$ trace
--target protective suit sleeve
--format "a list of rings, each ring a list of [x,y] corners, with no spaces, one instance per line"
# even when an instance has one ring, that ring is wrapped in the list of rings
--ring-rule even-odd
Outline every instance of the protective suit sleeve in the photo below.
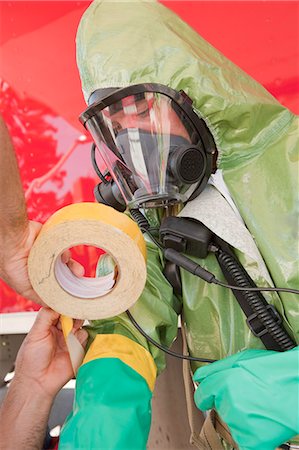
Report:
[[[181,311],[181,300],[174,295],[172,287],[163,274],[164,263],[164,259],[159,250],[153,243],[147,241],[147,278],[145,287],[140,297],[134,306],[130,310],[133,317],[146,333],[158,342],[168,347],[171,345],[177,334],[178,319],[178,315]],[[125,312],[119,316],[101,320],[96,320],[90,321],[90,325],[87,329],[90,338],[88,344],[93,341],[98,334],[118,334],[126,337],[141,345],[149,351],[153,357],[159,373],[165,368],[165,356],[163,352],[149,343],[133,325]],[[109,261],[105,258],[101,257],[98,263],[97,271],[97,275],[105,275],[109,269]]]
[[[128,338],[118,335],[98,335],[91,346],[77,374],[76,388],[73,409],[62,429],[59,446],[59,450],[106,450],[145,449],[151,422],[151,398],[156,376],[156,367],[152,358],[148,351]]]
[[[221,417],[227,424],[235,441],[239,444],[241,450],[272,450],[293,437],[299,432],[299,348],[298,347],[283,353],[261,350],[246,350],[197,370],[194,375],[194,381],[201,383],[195,393],[195,402],[198,408],[205,410],[215,408]]]

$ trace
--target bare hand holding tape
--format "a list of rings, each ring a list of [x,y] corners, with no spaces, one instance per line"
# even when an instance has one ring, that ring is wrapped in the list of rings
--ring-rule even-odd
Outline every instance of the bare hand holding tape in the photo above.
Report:
[[[137,225],[127,216],[107,206],[95,203],[78,203],[62,208],[52,215],[44,225],[31,250],[28,262],[28,268],[31,284],[37,293],[48,306],[66,317],[61,320],[75,373],[84,355],[84,350],[71,332],[72,328],[72,318],[85,319],[99,319],[111,317],[120,314],[129,308],[137,301],[143,290],[146,279],[146,247],[142,234]],[[94,246],[102,249],[111,256],[116,266],[116,270],[102,277],[94,278],[77,278],[61,260],[61,255],[65,250],[81,244]]]

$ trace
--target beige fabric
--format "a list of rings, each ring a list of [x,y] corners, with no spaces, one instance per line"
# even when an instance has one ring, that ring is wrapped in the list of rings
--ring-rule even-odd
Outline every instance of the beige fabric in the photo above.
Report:
[[[191,434],[190,439],[190,443],[201,450],[224,450],[224,449],[219,436],[235,449],[239,448],[233,439],[227,426],[219,417],[215,410],[211,411],[205,419],[203,412],[197,408],[194,402],[194,396],[195,388],[192,377],[192,373],[189,360],[183,359],[183,375],[185,390],[187,407],[187,411]],[[188,349],[184,325],[183,318],[181,328],[183,344],[183,354],[189,354]]]
[[[200,435],[201,438],[205,446],[204,449],[206,448],[210,450],[224,450],[224,448],[216,431],[215,427],[215,423],[214,419],[215,419],[214,411],[211,411],[208,415],[201,430]]]
[[[204,414],[199,410],[197,408],[194,402],[194,390],[195,392],[194,384],[192,378],[192,374],[189,361],[185,359],[183,361],[183,375],[185,391],[186,398],[188,419],[190,427],[191,434],[190,439],[190,443],[198,448],[205,450],[209,448],[204,446],[204,443],[200,437],[200,431],[204,423],[205,419]],[[182,319],[181,331],[182,335],[183,347],[183,354],[188,354],[188,350],[184,325]]]
[[[211,449],[214,450],[223,450],[222,443],[217,448],[218,442],[220,442],[219,436],[224,439],[224,441],[230,445],[237,450],[239,448],[237,444],[233,439],[227,426],[221,419],[215,410],[212,410],[209,414],[201,430],[200,435],[202,439],[206,439],[209,444],[212,444]]]

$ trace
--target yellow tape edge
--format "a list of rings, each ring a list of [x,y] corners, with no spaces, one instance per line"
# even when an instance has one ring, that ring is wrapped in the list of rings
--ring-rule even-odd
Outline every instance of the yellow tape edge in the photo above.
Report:
[[[127,234],[138,246],[145,260],[146,260],[146,245],[142,234],[137,224],[125,214],[117,211],[113,208],[103,204],[88,202],[84,202],[80,203],[76,203],[62,208],[54,213],[46,222],[43,226],[39,236],[42,236],[49,229],[56,225],[67,222],[82,220],[96,220],[112,226]]]
[[[61,325],[65,341],[67,338],[69,334],[72,331],[73,327],[73,319],[69,317],[62,315],[61,314],[60,319]]]
[[[102,335],[97,335],[86,354],[82,364],[85,364],[93,360],[100,358],[117,358],[129,366],[143,377],[146,381],[151,391],[153,391],[156,379],[157,369],[154,361],[150,353],[143,347],[139,344],[124,336],[116,334],[104,334]]]

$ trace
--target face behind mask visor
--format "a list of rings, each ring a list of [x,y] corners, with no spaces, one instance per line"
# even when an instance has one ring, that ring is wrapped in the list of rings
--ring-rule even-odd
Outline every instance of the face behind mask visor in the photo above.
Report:
[[[192,109],[187,97],[162,85],[137,85],[118,90],[99,101],[94,103],[81,115],[80,120],[91,133],[101,157],[104,161],[124,201],[130,208],[147,207],[157,207],[180,202],[184,202],[196,196],[204,187],[212,170],[212,156],[216,149],[213,139],[203,120],[198,117]]]

